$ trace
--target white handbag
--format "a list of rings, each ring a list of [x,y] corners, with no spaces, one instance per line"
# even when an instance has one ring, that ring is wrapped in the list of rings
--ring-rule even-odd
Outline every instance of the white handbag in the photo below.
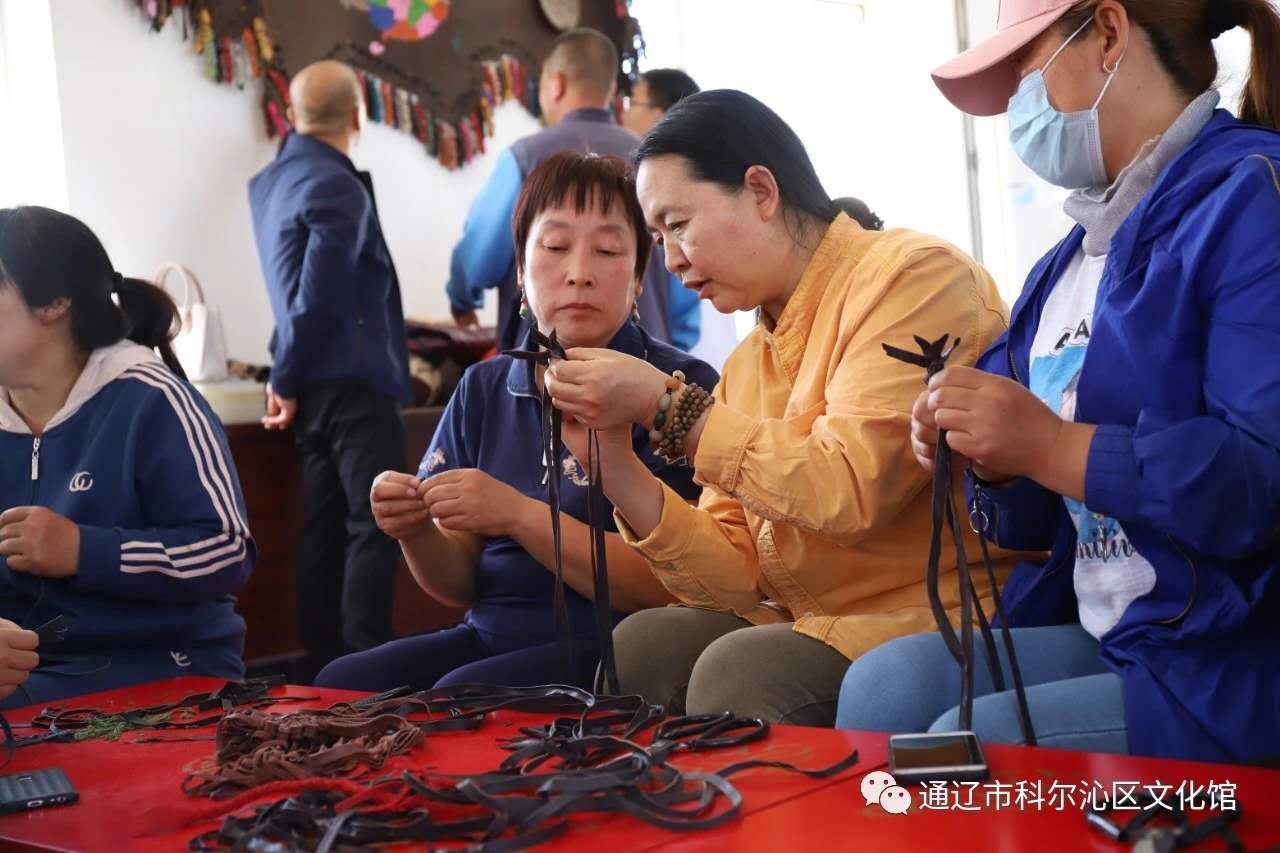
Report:
[[[173,350],[190,382],[216,382],[227,378],[227,349],[219,308],[206,304],[201,285],[189,269],[179,264],[170,262],[162,265],[155,278],[155,284],[163,289],[170,273],[177,273],[184,283],[184,292],[178,304],[181,327],[173,340]]]

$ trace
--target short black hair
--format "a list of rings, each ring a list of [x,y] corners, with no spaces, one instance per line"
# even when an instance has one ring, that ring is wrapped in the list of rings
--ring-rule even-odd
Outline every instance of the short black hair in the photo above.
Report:
[[[524,182],[515,207],[512,224],[518,270],[523,274],[527,244],[535,218],[547,209],[562,206],[571,198],[579,214],[596,205],[606,215],[615,201],[621,204],[635,234],[636,248],[635,274],[637,279],[643,277],[651,253],[653,237],[647,226],[636,192],[634,172],[627,161],[615,155],[584,154],[572,151],[562,151],[545,160],[531,172]]]
[[[560,35],[555,41],[544,62],[544,67],[563,71],[567,79],[602,96],[607,95],[616,84],[619,71],[619,56],[617,47],[605,34],[590,28],[576,28]]]
[[[639,78],[647,84],[651,104],[665,112],[685,97],[698,93],[700,89],[696,82],[685,72],[679,69],[663,68],[642,73]]]

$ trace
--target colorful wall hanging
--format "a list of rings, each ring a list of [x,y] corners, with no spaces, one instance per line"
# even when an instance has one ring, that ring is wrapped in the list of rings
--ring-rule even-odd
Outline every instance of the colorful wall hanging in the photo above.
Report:
[[[538,113],[536,80],[541,61],[562,28],[577,25],[604,31],[620,48],[620,89],[627,91],[643,46],[638,23],[630,15],[626,0],[243,0],[135,0],[157,32],[176,15],[211,81],[241,86],[261,82],[263,116],[270,137],[287,133],[288,80],[306,65],[321,59],[340,59],[355,68],[364,87],[369,118],[415,136],[446,168],[456,168],[485,151],[485,139],[493,135],[493,109],[504,101],[518,98],[535,117]]]

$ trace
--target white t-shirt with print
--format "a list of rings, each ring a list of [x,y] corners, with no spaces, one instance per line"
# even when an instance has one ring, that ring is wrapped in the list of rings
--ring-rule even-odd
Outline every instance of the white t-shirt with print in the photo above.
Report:
[[[1075,256],[1048,298],[1030,352],[1030,389],[1064,420],[1075,420],[1078,381],[1091,335],[1095,303],[1107,256],[1088,256],[1081,250]],[[1115,626],[1130,602],[1150,592],[1155,584],[1155,569],[1132,545],[1118,520],[1091,512],[1082,502],[1063,498],[1077,530],[1077,550],[1073,577],[1081,625],[1097,639]]]

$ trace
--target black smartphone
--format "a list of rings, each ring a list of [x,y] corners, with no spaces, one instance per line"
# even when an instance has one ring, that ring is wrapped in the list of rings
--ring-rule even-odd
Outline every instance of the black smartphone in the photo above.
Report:
[[[78,801],[79,795],[62,768],[46,768],[0,776],[0,814],[7,814],[51,806],[72,804]]]
[[[936,781],[985,781],[990,773],[979,739],[973,732],[959,731],[938,733],[891,735],[889,741],[890,773],[899,785]]]

